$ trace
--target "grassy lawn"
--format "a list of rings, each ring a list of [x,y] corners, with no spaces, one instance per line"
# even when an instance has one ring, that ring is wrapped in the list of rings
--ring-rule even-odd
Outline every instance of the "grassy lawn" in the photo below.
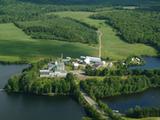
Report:
[[[42,58],[51,57],[60,57],[60,56],[63,52],[64,56],[69,56],[78,57],[81,55],[98,55],[98,53],[97,48],[91,46],[85,45],[87,44],[75,43],[64,42],[53,40],[36,40],[32,39],[19,29],[13,24],[9,23],[10,24],[0,24],[0,61],[10,61],[12,62],[22,60],[24,59],[29,61],[30,62],[34,62]]]
[[[123,41],[117,36],[116,37],[116,33],[109,25],[105,24],[105,21],[103,20],[95,20],[88,17],[93,14],[95,13],[93,12],[72,12],[68,11],[70,12],[66,12],[48,13],[51,14],[55,14],[62,17],[70,17],[74,19],[76,19],[91,25],[97,27],[103,33],[102,40],[102,55],[105,59],[105,57],[109,57],[113,59],[122,59],[128,57],[126,56],[135,55],[142,55],[151,56],[155,56],[157,55],[157,51],[153,48],[149,46],[142,44],[130,44]]]

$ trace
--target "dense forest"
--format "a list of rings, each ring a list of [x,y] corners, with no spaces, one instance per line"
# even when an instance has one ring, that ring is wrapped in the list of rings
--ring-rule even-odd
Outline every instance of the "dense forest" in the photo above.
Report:
[[[31,20],[38,17],[38,16],[43,15],[46,13],[58,11],[94,11],[98,6],[93,5],[93,6],[88,7],[87,5],[65,5],[45,4],[36,4],[28,2],[23,2],[16,0],[0,0],[0,23],[14,22],[19,21],[26,21]]]
[[[97,8],[102,8],[108,6],[134,6],[132,5],[138,6],[143,9],[156,10],[158,10],[160,5],[160,4],[159,0],[140,0],[142,1],[136,0],[91,0],[93,1],[87,0],[0,0],[0,23],[5,22],[21,21],[28,20],[31,18],[35,17],[40,14],[56,11],[96,11]]]
[[[38,39],[49,39],[66,41],[73,42],[78,42],[85,43],[94,44],[98,43],[98,39],[96,31],[96,29],[85,24],[71,19],[55,17],[51,17],[49,18],[45,18],[47,19],[41,18],[41,20],[32,21],[26,22],[16,22],[15,24],[24,31],[33,38]]]
[[[128,78],[124,80],[123,78],[114,76],[112,77],[107,77],[103,80],[93,79],[91,79],[84,81],[81,82],[81,86],[89,95],[93,97],[100,98],[111,96],[125,94],[135,93],[143,91],[148,88],[153,87],[160,87],[160,77],[157,75],[151,77],[147,77],[147,76],[142,75],[140,76],[134,76],[128,77]]]
[[[128,67],[126,66],[117,66],[117,68],[116,69],[104,68],[97,69],[92,67],[92,66],[87,65],[85,69],[85,74],[89,76],[131,76],[144,75],[150,77],[156,75],[160,75],[160,70],[156,69],[152,70],[148,70],[132,69],[128,69]]]
[[[160,50],[160,21],[159,23],[160,17],[160,13],[158,12],[141,11],[125,10],[118,10],[120,11],[106,12],[101,12],[92,16],[92,18],[103,19],[105,19],[107,23],[116,29],[117,29],[117,34],[124,40],[130,43],[143,43],[151,45]]]
[[[158,0],[140,0],[142,1],[136,0],[44,0],[46,1],[42,0],[20,0],[18,1],[29,2],[41,4],[60,4],[69,5],[73,4],[72,5],[80,4],[84,5],[83,4],[93,5],[97,4],[102,5],[146,5],[151,4],[156,5],[154,4],[158,3]]]

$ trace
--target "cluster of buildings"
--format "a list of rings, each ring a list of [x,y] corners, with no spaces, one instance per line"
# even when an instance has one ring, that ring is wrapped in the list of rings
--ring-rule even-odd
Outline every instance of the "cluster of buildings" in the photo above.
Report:
[[[143,64],[143,60],[140,58],[136,56],[134,57],[130,57],[125,60],[122,64],[123,65],[129,65],[127,66],[132,65],[139,65]]]
[[[39,71],[40,73],[40,77],[64,77],[68,74],[67,73],[65,69],[65,65],[63,61],[56,61],[52,63],[48,63],[47,68],[45,69],[43,69]]]
[[[99,67],[105,65],[106,63],[107,62],[100,60],[102,59],[98,57],[84,56],[80,56],[80,59],[76,59],[76,60],[74,63],[73,61],[73,65],[76,69],[78,65],[79,66],[81,64],[86,65],[90,65],[95,67]]]
[[[97,57],[86,56],[82,56],[78,59],[79,58],[72,60],[72,58],[70,57],[66,57],[65,59],[61,59],[61,60],[49,63],[48,64],[46,68],[39,71],[40,73],[40,77],[66,77],[67,73],[66,69],[65,71],[65,66],[67,63],[71,63],[74,69],[74,70],[79,68],[80,64],[82,66],[90,65],[99,68],[97,67],[103,66],[107,63],[106,62],[101,60],[101,58]]]
[[[137,57],[133,57],[132,59],[131,57],[131,62],[134,64],[141,64],[141,59]]]

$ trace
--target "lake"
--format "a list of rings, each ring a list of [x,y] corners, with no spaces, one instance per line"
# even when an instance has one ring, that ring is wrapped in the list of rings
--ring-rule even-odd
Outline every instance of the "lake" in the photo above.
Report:
[[[132,69],[160,69],[160,57],[143,57],[144,61],[145,61],[145,65],[139,66],[132,66],[128,68]]]
[[[150,89],[145,91],[141,93],[128,95],[123,95],[112,97],[107,98],[102,100],[104,102],[108,104],[109,106],[110,107],[115,110],[118,110],[123,113],[128,109],[132,107],[135,107],[137,105],[143,107],[151,107],[160,106],[160,88],[153,88],[155,89]],[[131,69],[160,69],[160,58],[156,57],[143,57],[143,58],[145,61],[145,65],[141,66],[133,66],[129,68]]]
[[[29,66],[27,65],[1,65],[0,63],[0,89],[4,88],[4,87],[6,84],[9,78],[13,75],[20,74],[23,69]]]
[[[17,94],[8,94],[5,92],[0,92],[0,120],[46,120],[81,120],[85,113],[82,107],[76,102],[71,98],[67,96],[54,96],[56,97],[42,96],[27,95]],[[20,73],[23,69],[27,67],[27,65],[0,65],[0,88],[3,88],[7,82],[8,79],[13,75]]]
[[[140,93],[127,95],[123,95],[111,97],[106,98],[102,100],[103,102],[108,104],[108,106],[114,110],[118,110],[123,113],[127,110],[132,107],[135,107],[137,105],[143,107],[155,107],[159,106],[160,108],[160,88],[152,88]]]

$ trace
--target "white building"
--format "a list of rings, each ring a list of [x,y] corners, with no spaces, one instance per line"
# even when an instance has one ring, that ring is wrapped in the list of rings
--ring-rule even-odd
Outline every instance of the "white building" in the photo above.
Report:
[[[86,58],[84,60],[85,63],[88,64],[96,63],[97,64],[101,64],[102,62],[101,58],[95,57],[86,56]]]
[[[73,64],[74,69],[78,69],[79,67],[79,63],[75,62],[71,63]]]
[[[43,69],[45,70],[40,70],[40,77],[48,77],[50,73],[50,70],[46,69],[47,70]]]

